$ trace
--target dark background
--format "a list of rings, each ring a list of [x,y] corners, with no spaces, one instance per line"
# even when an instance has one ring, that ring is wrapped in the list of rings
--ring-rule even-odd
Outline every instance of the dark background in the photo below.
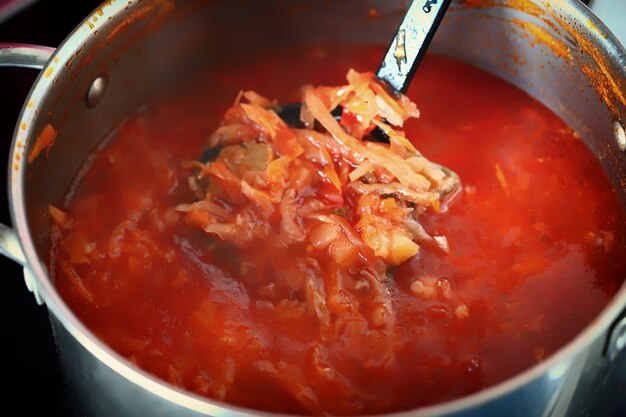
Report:
[[[3,411],[18,408],[14,415],[35,416],[64,416],[69,414],[66,395],[45,306],[36,306],[33,295],[27,290],[23,280],[21,267],[0,255],[0,327],[2,336],[0,340],[0,377],[3,383],[1,398]],[[57,47],[77,25],[100,4],[100,0],[83,0],[62,5],[58,2],[49,0],[36,3],[0,24],[0,42],[31,43]],[[39,71],[28,69],[0,68],[0,150],[0,184],[7,184],[6,165],[12,134],[22,106]],[[4,188],[0,194],[0,222],[10,224],[6,194]]]

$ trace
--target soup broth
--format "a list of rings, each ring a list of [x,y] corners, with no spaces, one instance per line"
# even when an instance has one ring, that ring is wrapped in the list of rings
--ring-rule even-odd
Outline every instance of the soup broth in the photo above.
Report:
[[[273,278],[296,261],[288,248],[280,251],[254,244],[236,251],[186,224],[176,206],[196,199],[188,185],[189,172],[183,162],[199,159],[207,140],[240,90],[253,90],[282,103],[299,102],[301,85],[342,85],[349,68],[365,71],[376,68],[383,52],[380,46],[350,44],[275,51],[231,66],[208,68],[190,85],[159,98],[134,113],[95,151],[69,192],[64,207],[50,209],[55,222],[50,270],[61,295],[81,320],[105,343],[136,365],[177,386],[214,399],[249,408],[287,413],[371,414],[411,409],[461,397],[498,383],[542,361],[576,336],[602,309],[621,286],[626,275],[625,222],[615,192],[592,153],[571,129],[540,103],[513,86],[478,69],[446,57],[427,55],[407,95],[421,111],[421,118],[405,123],[406,135],[423,155],[458,172],[463,189],[443,214],[422,216],[421,223],[428,233],[447,237],[449,253],[422,247],[418,255],[390,270],[384,286],[395,317],[392,339],[376,339],[366,326],[354,326],[333,339],[321,336],[319,319],[304,308],[297,295],[286,295],[279,304],[271,293]],[[391,349],[393,360],[378,364],[381,350]]]

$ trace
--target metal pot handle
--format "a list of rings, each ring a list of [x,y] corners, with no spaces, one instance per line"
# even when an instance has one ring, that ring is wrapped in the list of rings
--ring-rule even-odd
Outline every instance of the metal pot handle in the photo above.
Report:
[[[56,48],[35,45],[21,44],[8,44],[0,43],[0,67],[19,67],[39,69],[44,68],[54,52]],[[38,303],[43,303],[33,285],[34,281],[31,276],[17,233],[12,228],[0,223],[0,254],[7,257],[24,266],[24,275],[27,287],[33,292]]]
[[[5,225],[0,223],[0,254],[22,265],[22,266],[26,266],[26,260],[20,244],[16,234],[14,230],[9,227]]]
[[[55,50],[54,48],[35,45],[19,44],[6,44],[0,43],[0,67],[18,67],[42,69],[46,64]],[[0,224],[0,254],[1,254],[25,266],[26,260],[17,236],[14,230],[4,225]]]
[[[26,44],[12,43],[0,43],[0,67],[19,67],[41,69],[45,66],[56,49],[54,48],[43,46]]]

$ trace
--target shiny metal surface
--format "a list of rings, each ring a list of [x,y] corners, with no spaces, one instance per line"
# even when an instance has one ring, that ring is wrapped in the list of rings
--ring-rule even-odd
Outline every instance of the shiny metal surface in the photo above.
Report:
[[[376,73],[377,77],[387,82],[395,91],[406,92],[418,66],[426,51],[450,3],[450,0],[439,1],[435,0],[414,0],[410,5],[395,34],[383,58],[381,65]]]
[[[27,68],[42,69],[46,64],[55,50],[55,48],[52,48],[43,46],[23,44],[16,44],[0,43],[0,67],[22,67]]]
[[[0,224],[0,254],[9,258],[18,263],[22,265],[26,265],[26,260],[23,253],[19,240],[17,236],[13,230],[7,226]]]
[[[619,149],[623,152],[625,152],[626,150],[626,133],[624,127],[622,123],[616,120],[614,123],[614,137]]]
[[[161,0],[152,2],[113,1],[108,1],[85,20],[58,49],[36,81],[20,117],[13,142],[11,161],[19,154],[21,163],[11,170],[9,186],[14,225],[38,292],[50,311],[63,365],[80,402],[80,413],[92,416],[158,416],[247,415],[254,412],[186,393],[137,369],[101,342],[75,317],[56,291],[47,271],[50,227],[47,205],[61,203],[73,178],[95,146],[131,112],[165,86],[193,71],[201,64],[235,59],[269,45],[320,42],[388,42],[388,36],[399,23],[403,1],[377,3],[380,18],[367,18],[371,4],[364,1],[320,2],[304,0],[302,10],[289,10],[287,1],[249,2],[245,7],[226,1]],[[512,2],[494,0],[484,3],[490,7],[474,7],[474,2],[456,2],[451,5],[431,46],[434,51],[464,60],[510,81],[545,103],[576,130],[602,162],[623,204],[626,200],[626,157],[613,138],[615,122],[625,123],[626,105],[620,98],[626,95],[626,54],[601,22],[576,1],[553,1],[547,9],[540,0]],[[396,415],[401,416],[477,416],[492,415],[525,416],[600,415],[602,410],[599,393],[615,378],[615,363],[624,361],[624,352],[612,359],[605,355],[610,330],[626,306],[626,289],[624,285],[603,311],[575,340],[541,363],[503,383],[459,400]],[[26,156],[43,129],[50,124],[56,135],[50,153],[26,164]],[[85,98],[94,79],[105,72],[108,76],[107,92],[95,108],[88,108]],[[536,33],[549,33],[563,49],[555,49],[554,44],[535,39]],[[612,90],[598,88],[598,81],[612,83]],[[236,54],[224,43],[238,46]]]
[[[609,360],[616,360],[619,355],[626,349],[626,313],[614,326],[607,344],[607,353],[606,355]]]
[[[106,75],[99,75],[91,84],[88,89],[86,99],[86,103],[88,107],[93,108],[97,106],[103,98],[106,91],[108,81]]]

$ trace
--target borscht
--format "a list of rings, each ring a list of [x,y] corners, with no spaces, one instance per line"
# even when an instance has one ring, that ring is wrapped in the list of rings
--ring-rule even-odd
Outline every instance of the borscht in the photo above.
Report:
[[[504,381],[550,356],[585,328],[620,288],[626,275],[625,221],[616,194],[597,160],[576,133],[547,108],[516,87],[470,65],[443,56],[427,55],[405,97],[390,95],[368,70],[376,67],[384,48],[376,45],[347,44],[271,51],[227,67],[213,66],[134,112],[93,152],[60,205],[49,207],[53,223],[50,272],[63,299],[94,334],[133,364],[174,385],[212,399],[257,410],[308,415],[359,415],[407,410],[459,398]],[[290,127],[276,115],[281,103],[303,102],[301,117],[304,127]],[[389,144],[369,140],[373,129],[384,130]],[[210,161],[198,161],[205,150],[212,149]],[[449,168],[460,176],[460,187],[453,176],[437,163]]]

